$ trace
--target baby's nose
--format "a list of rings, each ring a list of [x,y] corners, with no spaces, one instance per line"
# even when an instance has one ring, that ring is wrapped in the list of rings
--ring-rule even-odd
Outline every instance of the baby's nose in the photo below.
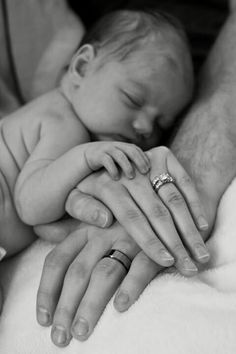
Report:
[[[153,131],[153,122],[147,119],[141,118],[143,119],[138,119],[133,122],[133,127],[136,133],[145,137],[145,138],[149,138],[151,135]]]

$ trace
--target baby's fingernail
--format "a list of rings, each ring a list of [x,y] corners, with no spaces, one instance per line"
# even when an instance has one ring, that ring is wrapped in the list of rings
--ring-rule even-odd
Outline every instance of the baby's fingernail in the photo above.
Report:
[[[85,336],[89,331],[89,326],[87,322],[84,318],[80,317],[75,323],[73,327],[73,333],[74,333],[76,337]]]
[[[67,336],[65,328],[62,326],[56,325],[58,326],[53,327],[52,332],[52,338],[55,344],[60,345],[65,345],[67,341]]]
[[[149,165],[146,165],[142,167],[141,172],[142,173],[146,174],[147,173],[148,173],[150,169]]]
[[[198,273],[198,268],[196,266],[189,258],[185,258],[183,261],[183,266],[184,270],[196,273],[197,271]]]
[[[209,227],[209,225],[206,219],[202,216],[201,215],[198,219],[198,225],[199,229],[204,231],[208,229]]]
[[[49,313],[45,308],[39,307],[37,311],[37,318],[39,323],[44,326],[50,324],[50,315]]]
[[[4,258],[7,252],[6,251],[4,248],[0,247],[0,261]]]
[[[200,245],[195,248],[196,257],[200,260],[204,262],[207,262],[209,260],[210,256],[209,252],[208,252],[204,246]]]

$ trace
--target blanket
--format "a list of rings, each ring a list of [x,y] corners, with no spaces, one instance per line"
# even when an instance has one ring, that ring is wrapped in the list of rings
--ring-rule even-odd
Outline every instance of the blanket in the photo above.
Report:
[[[228,188],[219,205],[215,228],[209,241],[208,246],[212,256],[207,270],[201,271],[195,278],[188,279],[175,272],[168,272],[156,277],[150,284],[135,304],[126,312],[121,314],[115,311],[111,301],[106,308],[94,332],[86,342],[72,341],[68,347],[61,349],[53,345],[50,340],[50,328],[44,328],[38,325],[36,321],[35,311],[36,293],[45,256],[53,246],[37,241],[23,253],[14,259],[0,263],[0,278],[3,284],[6,299],[0,321],[0,354],[7,354],[104,354],[232,354],[236,354],[236,217],[235,213],[236,201],[236,180]]]

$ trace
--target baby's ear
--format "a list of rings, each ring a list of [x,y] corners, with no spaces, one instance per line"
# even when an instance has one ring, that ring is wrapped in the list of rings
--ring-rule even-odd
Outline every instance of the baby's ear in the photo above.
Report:
[[[78,50],[73,57],[71,62],[69,72],[70,70],[70,75],[72,76],[74,83],[79,84],[81,80],[85,77],[91,63],[95,57],[95,50],[93,46],[89,44],[84,44],[86,45],[81,46]]]

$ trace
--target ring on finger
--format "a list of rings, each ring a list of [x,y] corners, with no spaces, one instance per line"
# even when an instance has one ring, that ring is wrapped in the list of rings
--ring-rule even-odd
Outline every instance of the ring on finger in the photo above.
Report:
[[[159,175],[154,177],[151,182],[153,188],[156,193],[157,193],[161,186],[167,183],[175,183],[175,179],[168,173],[163,173]]]
[[[119,262],[126,270],[128,272],[130,268],[132,262],[130,258],[123,252],[119,250],[113,249],[106,254],[101,258],[110,258],[115,260]]]

